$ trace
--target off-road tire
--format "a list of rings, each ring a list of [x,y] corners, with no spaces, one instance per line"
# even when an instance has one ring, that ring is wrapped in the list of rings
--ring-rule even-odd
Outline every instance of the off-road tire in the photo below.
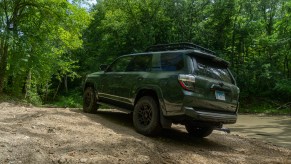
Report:
[[[95,113],[97,111],[98,107],[96,96],[94,89],[95,88],[90,87],[87,87],[84,92],[83,99],[83,111],[86,113]]]
[[[190,135],[197,138],[203,138],[209,136],[213,131],[213,127],[198,127],[194,125],[191,123],[186,123],[185,126],[186,129],[189,134]]]
[[[158,134],[160,132],[161,128],[160,119],[159,114],[160,114],[158,105],[156,101],[151,97],[147,96],[143,96],[145,97],[140,98],[136,104],[134,108],[133,115],[133,121],[134,127],[137,132],[147,136],[154,136]]]

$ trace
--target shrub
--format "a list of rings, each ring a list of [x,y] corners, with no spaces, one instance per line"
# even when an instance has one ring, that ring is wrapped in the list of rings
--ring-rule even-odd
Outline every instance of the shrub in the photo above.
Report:
[[[275,86],[274,89],[275,96],[281,100],[290,102],[291,100],[291,79],[286,79],[284,80],[278,81]]]

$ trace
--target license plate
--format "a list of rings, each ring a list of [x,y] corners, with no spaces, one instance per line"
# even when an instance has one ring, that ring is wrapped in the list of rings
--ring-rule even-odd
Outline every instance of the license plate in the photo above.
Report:
[[[217,100],[220,100],[225,101],[226,100],[225,95],[226,94],[222,91],[215,91],[215,95]]]

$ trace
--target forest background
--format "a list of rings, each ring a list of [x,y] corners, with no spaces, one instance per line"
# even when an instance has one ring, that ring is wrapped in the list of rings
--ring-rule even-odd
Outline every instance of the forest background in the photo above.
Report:
[[[98,71],[100,64],[109,63],[121,55],[143,51],[147,47],[154,44],[184,42],[191,42],[216,51],[217,55],[229,61],[231,65],[231,69],[241,90],[240,98],[242,110],[248,112],[291,113],[291,0],[285,0],[99,0],[92,6],[91,1],[81,0],[0,0],[0,99],[15,99],[37,105],[52,104],[65,107],[80,107],[82,103],[82,83],[86,74]]]

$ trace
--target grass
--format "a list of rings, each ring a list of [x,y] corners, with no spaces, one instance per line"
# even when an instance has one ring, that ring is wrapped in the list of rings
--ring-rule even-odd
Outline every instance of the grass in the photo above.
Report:
[[[68,107],[69,108],[82,108],[82,93],[78,91],[72,91],[68,93],[57,97],[58,98],[54,101],[44,105],[45,106],[61,107],[64,108]]]
[[[44,105],[45,106],[54,107],[67,108],[82,108],[83,102],[83,100],[82,93],[78,91],[72,91],[65,95],[63,95],[58,97],[56,101],[50,102]],[[110,107],[108,106],[102,105],[98,108],[103,109],[110,109]]]
[[[239,109],[239,113],[257,114],[264,113],[262,114],[278,115],[291,115],[291,109],[281,109],[271,108],[267,108],[259,106],[252,106],[254,107],[245,108],[241,108]]]
[[[0,102],[8,102],[12,101],[11,97],[7,95],[1,94],[0,97]]]
[[[291,115],[291,103],[276,102],[268,99],[256,99],[256,101],[242,100],[240,104],[241,104],[239,111],[239,113],[260,114],[264,114],[277,115]]]
[[[20,96],[14,96],[6,94],[0,94],[0,103],[5,102],[15,104],[27,106],[31,106],[32,104],[30,103],[22,97]]]
[[[49,107],[72,108],[82,108],[82,93],[77,91],[73,91],[68,93],[57,97],[55,101],[51,101],[43,104],[38,101],[36,103],[32,101],[29,101],[25,99],[22,97],[15,96],[4,94],[0,94],[0,103],[5,102],[16,104],[34,106]]]

